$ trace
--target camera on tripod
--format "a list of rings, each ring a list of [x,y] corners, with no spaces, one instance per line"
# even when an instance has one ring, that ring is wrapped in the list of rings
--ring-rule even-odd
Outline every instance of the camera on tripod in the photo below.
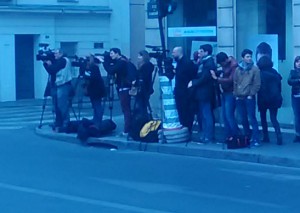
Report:
[[[39,61],[47,61],[49,60],[53,62],[55,60],[55,56],[53,50],[52,51],[49,47],[49,44],[45,43],[41,43],[40,42],[39,47],[40,48],[36,56],[36,60]]]
[[[156,59],[158,68],[159,68],[159,75],[163,75],[169,78],[170,80],[174,78],[175,73],[174,72],[173,59],[170,57],[165,57],[166,53],[170,51],[168,50],[163,50],[163,48],[159,46],[146,45],[146,48],[148,48],[152,50],[153,51],[149,53],[149,56]],[[164,70],[163,68],[164,66]]]

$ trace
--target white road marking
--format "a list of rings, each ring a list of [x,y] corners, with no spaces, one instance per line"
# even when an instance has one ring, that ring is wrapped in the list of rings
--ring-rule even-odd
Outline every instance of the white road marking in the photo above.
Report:
[[[103,200],[92,199],[85,197],[77,196],[55,192],[54,192],[27,187],[14,185],[0,182],[0,188],[15,191],[43,196],[48,197],[64,200],[81,203],[97,206],[102,206],[104,207],[117,209],[135,212],[142,213],[170,213],[172,212],[158,210],[154,209],[145,208],[128,205],[118,203],[114,202],[103,201]]]

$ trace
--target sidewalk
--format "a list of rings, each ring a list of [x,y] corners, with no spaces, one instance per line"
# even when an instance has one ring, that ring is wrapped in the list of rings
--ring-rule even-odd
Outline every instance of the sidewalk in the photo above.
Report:
[[[113,119],[117,124],[117,128],[111,135],[99,138],[91,138],[87,141],[89,145],[100,146],[105,146],[113,149],[124,150],[131,150],[153,152],[166,154],[170,154],[219,159],[238,161],[274,165],[300,168],[300,144],[296,144],[292,142],[294,135],[290,133],[283,133],[283,146],[277,146],[274,133],[270,133],[271,143],[263,143],[261,147],[239,149],[235,150],[229,150],[218,144],[197,144],[198,137],[197,133],[193,134],[193,142],[172,144],[146,143],[142,143],[134,141],[128,141],[124,138],[114,136],[120,132],[121,132],[122,124],[122,116],[117,116]],[[76,139],[76,134],[54,133],[47,124],[40,129],[36,128],[36,133],[41,136],[57,140],[78,144],[80,144],[80,141]],[[217,140],[222,138],[222,129],[218,126],[216,129],[216,136]],[[284,132],[290,132],[289,130]]]

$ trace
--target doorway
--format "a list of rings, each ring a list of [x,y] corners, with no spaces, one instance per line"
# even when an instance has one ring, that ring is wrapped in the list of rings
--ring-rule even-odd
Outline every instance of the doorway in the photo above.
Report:
[[[33,99],[34,97],[34,35],[15,35],[15,68],[16,98],[17,100],[24,99]]]

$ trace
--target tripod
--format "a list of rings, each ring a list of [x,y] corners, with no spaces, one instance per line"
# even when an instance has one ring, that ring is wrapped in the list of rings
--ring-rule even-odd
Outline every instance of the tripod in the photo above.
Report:
[[[45,89],[42,107],[42,111],[38,128],[41,129],[43,125],[43,121],[46,108],[47,104],[47,101],[49,96],[52,97],[52,110],[53,120],[53,124],[52,128],[54,129],[55,128],[56,116],[57,105],[57,101],[56,86],[51,85],[50,78],[51,80],[51,76],[49,74],[47,84]],[[76,83],[74,89],[72,89],[69,99],[69,108],[71,108],[75,118],[78,122],[79,116],[78,118],[72,104],[73,97],[75,96],[78,84],[79,84],[78,82],[79,76]],[[82,103],[82,98],[81,100],[81,105]],[[80,103],[79,100],[78,103]]]
[[[112,75],[107,75],[107,93],[108,93],[105,99],[104,98],[105,105],[104,103],[104,107],[108,101],[108,106],[110,113],[110,120],[112,120],[113,114],[113,110],[114,94],[114,89],[115,77]]]

